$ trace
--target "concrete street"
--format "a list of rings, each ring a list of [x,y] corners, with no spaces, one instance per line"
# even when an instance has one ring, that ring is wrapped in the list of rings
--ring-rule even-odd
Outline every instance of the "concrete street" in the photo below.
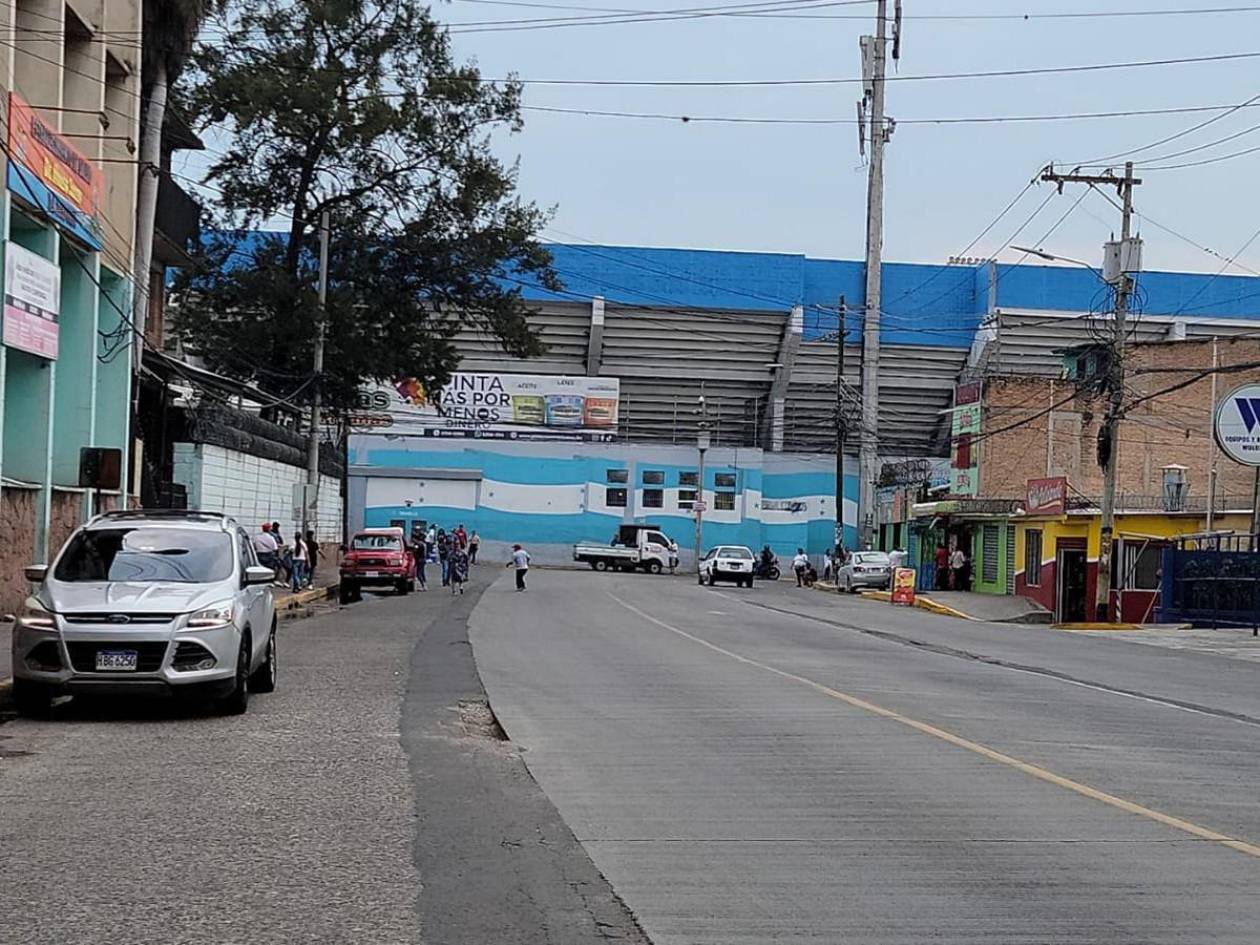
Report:
[[[745,590],[701,588],[685,579],[535,571],[527,595],[486,594],[471,620],[478,667],[500,722],[566,821],[656,945],[781,942],[980,943],[1254,943],[1260,922],[1260,807],[1255,786],[1260,780],[1260,666],[1246,661],[1101,637],[964,621],[778,585]]]

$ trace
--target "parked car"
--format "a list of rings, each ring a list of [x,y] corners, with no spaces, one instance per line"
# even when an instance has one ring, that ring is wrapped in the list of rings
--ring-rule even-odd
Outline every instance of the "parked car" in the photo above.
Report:
[[[701,558],[698,570],[700,584],[708,583],[711,587],[719,581],[730,581],[742,586],[752,587],[753,583],[754,556],[752,550],[744,546],[721,545],[711,549]]]
[[[226,713],[245,713],[251,692],[272,692],[277,682],[276,616],[271,587],[274,570],[259,565],[249,535],[225,514],[169,510],[131,510],[99,514],[72,534],[51,565],[28,566],[26,576],[36,587],[15,621],[12,642],[13,695],[19,712],[38,715],[58,694],[178,695],[217,700]]]
[[[852,552],[847,562],[838,569],[836,581],[837,589],[851,594],[863,588],[887,590],[891,582],[891,564],[889,555],[884,552],[867,552]]]
[[[363,587],[392,587],[400,596],[414,591],[416,570],[414,556],[405,540],[403,529],[398,527],[364,529],[354,535],[349,546],[344,548],[339,570],[339,599],[342,604],[360,600]]]

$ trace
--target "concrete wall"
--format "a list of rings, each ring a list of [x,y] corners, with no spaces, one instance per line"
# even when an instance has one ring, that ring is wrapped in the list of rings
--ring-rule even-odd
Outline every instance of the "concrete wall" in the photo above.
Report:
[[[208,444],[176,443],[174,447],[174,480],[187,488],[189,508],[227,513],[252,532],[264,522],[279,521],[287,541],[299,527],[293,515],[292,486],[305,481],[305,469]],[[318,521],[313,525],[321,542],[339,542],[341,533],[341,510],[340,483],[334,478],[322,476],[320,481]]]
[[[622,522],[652,522],[678,543],[684,564],[694,561],[695,519],[678,497],[684,475],[697,471],[698,454],[695,448],[662,444],[515,443],[473,440],[462,442],[365,434],[351,437],[349,515],[352,528],[424,521],[449,530],[459,524],[479,533],[486,558],[502,555],[513,542],[527,543],[539,563],[572,563],[571,544],[584,540],[607,541]],[[834,458],[824,455],[762,453],[761,449],[721,449],[707,452],[704,482],[704,547],[726,542],[758,548],[767,543],[782,557],[802,547],[819,557],[833,542],[835,514]],[[850,545],[855,541],[856,463],[850,459],[846,467],[846,517]],[[609,504],[609,489],[626,489],[626,507]],[[660,507],[649,506],[645,493],[660,490]],[[662,483],[644,482],[659,472]]]

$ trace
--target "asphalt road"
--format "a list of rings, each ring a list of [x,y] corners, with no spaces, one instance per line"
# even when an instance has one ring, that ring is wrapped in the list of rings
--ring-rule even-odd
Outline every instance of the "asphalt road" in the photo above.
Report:
[[[496,714],[541,786],[656,945],[728,943],[1248,943],[1258,941],[1260,869],[1260,666],[1250,662],[1046,630],[974,623],[778,585],[747,590],[698,588],[687,579],[534,571],[527,595],[486,594],[470,619],[475,657]]]
[[[280,626],[280,688],[252,699],[248,715],[227,718],[157,703],[61,705],[48,720],[11,719],[0,725],[0,945],[175,945],[298,945],[473,945],[544,942],[560,945],[644,941],[638,928],[532,779],[514,747],[498,739],[472,659],[464,620],[485,588],[488,569],[477,568],[468,594],[453,598],[439,588],[404,598],[380,597]]]

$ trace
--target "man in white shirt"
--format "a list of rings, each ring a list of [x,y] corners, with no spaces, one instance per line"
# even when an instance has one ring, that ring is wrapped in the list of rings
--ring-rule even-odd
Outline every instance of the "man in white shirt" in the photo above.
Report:
[[[802,548],[798,547],[798,551],[793,560],[793,566],[799,587],[805,587],[804,577],[809,566],[809,559]]]
[[[516,579],[516,591],[526,591],[525,577],[529,568],[530,555],[519,544],[514,544],[511,560],[506,567],[515,567]]]
[[[967,590],[965,578],[965,570],[967,561],[965,553],[961,547],[956,547],[950,557],[950,565],[953,579],[952,584],[954,590]]]

